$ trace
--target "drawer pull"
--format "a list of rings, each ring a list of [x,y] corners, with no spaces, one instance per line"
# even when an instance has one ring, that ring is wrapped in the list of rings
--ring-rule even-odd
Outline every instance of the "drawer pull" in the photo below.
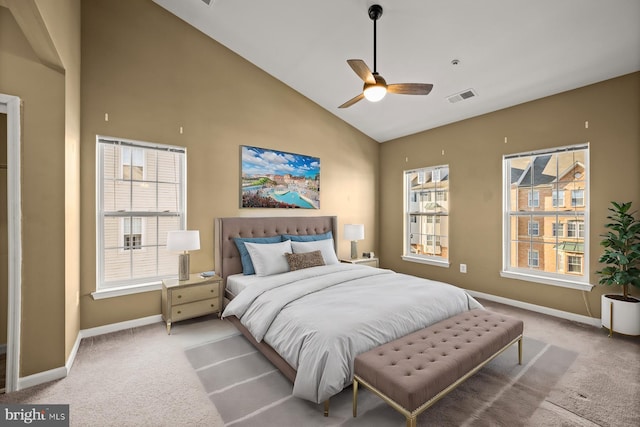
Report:
[[[180,299],[181,297],[182,299],[182,294],[181,296],[180,294],[176,297]]]
[[[214,304],[211,304],[211,307],[214,307]]]
[[[181,314],[181,313],[180,309],[178,312],[177,310],[177,314]]]
[[[214,293],[214,289],[211,289],[210,292],[213,293]]]

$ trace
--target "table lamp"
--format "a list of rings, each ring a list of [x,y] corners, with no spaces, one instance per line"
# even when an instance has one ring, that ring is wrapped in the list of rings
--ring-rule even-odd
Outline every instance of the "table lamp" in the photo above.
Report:
[[[172,251],[180,251],[184,252],[179,255],[179,280],[185,280],[189,279],[190,267],[190,256],[188,252],[189,250],[200,250],[200,245],[199,230],[176,230],[172,231],[169,231],[167,237],[167,250]]]
[[[344,238],[347,240],[351,240],[351,259],[358,259],[357,240],[361,240],[364,239],[364,224],[345,224],[344,229]]]

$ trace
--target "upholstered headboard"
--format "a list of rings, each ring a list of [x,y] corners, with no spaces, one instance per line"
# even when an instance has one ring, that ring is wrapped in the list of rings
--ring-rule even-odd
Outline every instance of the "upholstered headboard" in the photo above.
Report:
[[[337,216],[311,216],[309,217],[240,217],[216,218],[214,228],[215,232],[214,239],[215,244],[214,253],[216,273],[223,278],[225,285],[227,276],[243,272],[240,258],[240,254],[233,239],[235,237],[266,237],[284,234],[301,235],[309,235],[320,234],[331,231],[334,239],[334,245],[337,245]]]

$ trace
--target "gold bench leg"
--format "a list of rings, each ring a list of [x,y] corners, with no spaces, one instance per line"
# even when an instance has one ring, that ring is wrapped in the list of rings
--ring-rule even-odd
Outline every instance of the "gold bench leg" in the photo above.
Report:
[[[358,382],[354,377],[353,384],[353,418],[357,417],[357,402],[358,386]]]
[[[329,399],[327,399],[324,403],[324,416],[327,417],[329,416]]]
[[[518,341],[518,361],[519,365],[522,365],[522,336]]]
[[[417,425],[417,417],[415,414],[414,416],[408,417],[406,419],[406,426],[409,427],[416,427]]]

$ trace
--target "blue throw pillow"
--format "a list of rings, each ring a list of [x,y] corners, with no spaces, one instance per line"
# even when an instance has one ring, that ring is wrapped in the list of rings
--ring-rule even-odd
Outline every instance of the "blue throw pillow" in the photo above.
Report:
[[[306,242],[324,240],[332,239],[333,238],[331,230],[327,232],[322,234],[310,235],[292,235],[286,234],[282,235],[283,240],[289,240],[299,242]]]
[[[249,253],[245,245],[245,242],[255,243],[262,244],[274,243],[278,243],[282,241],[282,239],[280,235],[276,236],[268,237],[244,238],[234,238],[234,241],[237,247],[241,257],[242,269],[244,275],[251,275],[255,274],[255,270]]]

